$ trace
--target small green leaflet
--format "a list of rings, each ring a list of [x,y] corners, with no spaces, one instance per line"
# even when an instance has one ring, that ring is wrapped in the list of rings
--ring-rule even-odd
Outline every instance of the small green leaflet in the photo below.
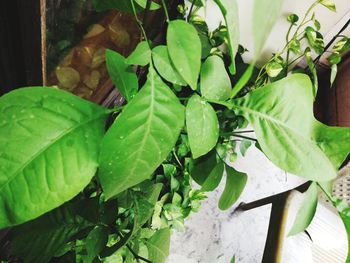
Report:
[[[256,60],[260,55],[264,45],[269,35],[269,34],[273,27],[280,14],[280,11],[284,0],[263,0],[265,1],[258,0],[254,0],[253,13],[253,20],[252,27],[254,46],[254,60]]]
[[[201,85],[200,87],[202,96],[208,99],[213,100],[225,100],[230,97],[231,89],[231,82],[229,76],[226,71],[223,60],[218,56],[214,55],[209,57],[208,57],[202,66],[200,75]]]
[[[155,71],[150,65],[147,81],[144,86],[131,102],[127,104],[124,110],[118,117],[103,139],[100,157],[100,163],[99,176],[105,195],[109,198],[149,178],[157,167],[162,163],[174,146],[177,140],[184,123],[184,108],[172,91],[165,85]]]
[[[208,175],[202,185],[201,191],[206,192],[212,191],[216,189],[220,183],[223,175],[224,169],[224,163],[220,160],[214,167]],[[206,175],[202,173],[202,177]]]
[[[144,41],[140,42],[132,53],[126,58],[125,62],[130,65],[136,65],[145,66],[151,62],[151,51],[147,42],[148,41]]]
[[[201,63],[201,43],[197,32],[195,28],[191,25],[182,20],[174,20],[169,22],[167,34],[167,44],[170,57],[174,65],[178,72],[192,89],[195,90],[197,89],[197,84],[198,76],[200,71]]]
[[[197,158],[209,152],[216,144],[218,139],[219,133],[219,126],[217,116],[215,111],[212,106],[196,94],[189,99],[186,109],[186,124],[191,151],[193,155],[193,158]]]
[[[226,184],[223,192],[219,200],[219,205],[218,205],[221,210],[226,210],[228,209],[237,201],[244,189],[247,181],[247,175],[234,169],[234,168],[227,165],[225,165],[226,175]]]
[[[236,71],[235,64],[235,59],[239,44],[239,25],[238,8],[236,0],[215,0],[215,2],[219,7],[224,17],[227,29],[228,39],[228,47],[231,59],[231,63],[229,67],[230,73],[235,75]]]
[[[137,4],[143,8],[146,8],[147,4],[147,0],[134,0]],[[157,3],[152,0],[151,2],[150,9],[151,10],[156,10],[160,8],[161,6]],[[132,0],[128,0],[130,1]]]
[[[114,84],[124,98],[129,101],[134,97],[137,92],[138,88],[138,80],[136,74],[132,69],[131,66],[126,63],[126,59],[118,53],[114,51],[107,49],[106,52],[106,62],[108,71],[111,78]]]
[[[35,218],[59,206],[77,195],[90,181],[95,174],[98,166],[98,157],[108,111],[104,108],[73,95],[67,92],[52,88],[42,87],[31,87],[15,90],[1,97],[0,98],[0,223],[0,228],[18,224]]]
[[[161,77],[162,77],[166,80],[174,84],[175,84],[183,86],[187,85],[186,81],[184,80],[175,68],[175,67],[171,61],[169,55],[167,46],[161,45],[154,48],[153,47],[152,54],[155,68],[156,68]]]
[[[318,200],[318,189],[317,185],[314,181],[309,187],[307,191],[304,194],[304,198],[302,203],[297,213],[297,215],[292,227],[288,234],[288,236],[292,236],[304,231],[310,224],[315,214],[317,206]]]
[[[243,140],[240,144],[240,151],[243,157],[245,156],[246,152],[248,149],[252,144],[253,143],[249,140]]]
[[[215,172],[220,170],[215,168],[220,167],[222,162],[220,159],[217,154],[215,149],[214,149],[207,154],[201,157],[194,160],[193,161],[193,165],[190,172],[191,176],[196,183],[202,186],[209,177],[212,177],[210,178],[221,176]]]
[[[321,142],[320,138],[316,138],[323,132],[320,129],[317,133],[317,137],[314,136],[315,130],[320,128],[313,115],[313,98],[311,81],[307,75],[299,74],[294,74],[281,80],[265,86],[264,88],[253,91],[244,97],[233,101],[233,107],[237,110],[237,114],[243,115],[253,126],[260,146],[269,159],[279,167],[291,173],[316,181],[328,181],[336,177],[336,171],[333,165],[319,146]],[[332,128],[327,136],[329,138],[334,130]]]
[[[319,0],[319,3],[324,6],[330,10],[334,12],[336,12],[336,8],[335,3],[333,0]]]
[[[171,232],[169,228],[166,228],[159,230],[149,239],[144,241],[148,249],[148,254],[149,254],[148,258],[154,263],[164,263],[168,256],[169,256],[170,242],[170,238]]]

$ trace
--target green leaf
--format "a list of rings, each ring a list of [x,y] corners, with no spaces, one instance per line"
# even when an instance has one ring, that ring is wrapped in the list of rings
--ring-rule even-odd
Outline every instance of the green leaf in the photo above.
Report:
[[[196,183],[202,186],[209,177],[214,178],[212,177],[217,177],[220,175],[216,172],[219,171],[218,166],[219,168],[221,164],[219,164],[223,162],[219,159],[215,150],[212,150],[212,151],[205,155],[193,161],[193,167],[191,167],[190,175],[193,178]]]
[[[163,184],[159,183],[146,187],[146,192],[139,196],[135,201],[135,211],[137,219],[136,220],[135,231],[137,231],[139,227],[143,225],[152,217],[155,205],[157,201],[163,186]]]
[[[316,66],[313,61],[313,59],[311,55],[311,51],[310,48],[306,48],[305,53],[305,58],[310,71],[311,71],[312,82],[313,84],[312,89],[313,93],[313,97],[316,98],[318,87],[318,78]]]
[[[230,98],[234,98],[242,89],[248,83],[252,76],[254,71],[254,64],[250,64],[246,69],[243,74],[239,79],[235,85],[234,86],[231,92]]]
[[[350,144],[342,142],[350,141],[350,128],[340,127],[334,127],[328,126],[320,122],[316,121],[313,126],[312,137],[327,156],[333,164],[336,169],[339,169],[349,154],[350,152]]]
[[[218,56],[214,55],[207,58],[203,64],[201,70],[200,79],[201,85],[200,87],[202,96],[208,99],[215,100],[225,100],[230,97],[231,89],[231,83],[230,78],[227,73],[225,67],[223,60]]]
[[[107,227],[103,226],[97,226],[90,232],[86,238],[85,242],[85,246],[87,254],[83,256],[84,263],[90,263],[94,262],[94,260],[107,244],[108,240],[108,236],[109,232]]]
[[[33,87],[15,90],[5,95],[0,98],[0,228],[18,224],[35,218],[73,198],[87,185],[95,174],[98,164],[99,146],[103,136],[107,110],[95,104],[86,101],[69,93],[57,89],[40,87]]]
[[[222,210],[226,210],[228,209],[237,201],[246,185],[247,179],[247,175],[244,173],[240,172],[236,170],[232,167],[225,165],[226,175],[226,184],[223,192],[219,200],[219,208]]]
[[[234,106],[237,110],[237,113],[242,115],[253,125],[257,138],[262,149],[267,156],[274,164],[288,172],[316,181],[328,181],[336,177],[336,172],[332,164],[325,154],[318,146],[318,141],[313,139],[314,128],[317,128],[318,124],[313,115],[313,102],[312,85],[308,77],[302,74],[295,74],[273,83],[267,85],[263,88],[255,90],[244,97],[234,101]]]
[[[174,146],[177,140],[184,123],[184,108],[177,98],[172,92],[161,80],[157,75],[152,67],[150,67],[147,81],[141,90],[118,117],[103,139],[100,160],[100,166],[99,175],[101,183],[107,198],[109,198],[149,178],[154,171],[164,160]]]
[[[167,34],[167,44],[170,57],[174,65],[178,72],[194,91],[197,89],[197,82],[201,64],[201,43],[197,32],[195,28],[190,24],[182,20],[174,20],[169,23]]]
[[[147,0],[134,0],[137,4],[143,8],[146,8],[147,2]],[[150,6],[150,10],[156,10],[160,8],[161,6],[157,3],[156,3],[153,1],[152,1]]]
[[[34,220],[13,228],[12,233],[12,245],[11,254],[22,258],[24,262],[33,263],[49,262],[52,257],[59,251],[61,247],[65,244],[74,236],[84,229],[92,226],[96,222],[91,222],[82,217],[80,213],[81,209],[94,208],[94,200],[90,199],[89,200],[79,201],[75,203],[68,203]],[[96,210],[91,212],[96,212]]]
[[[330,85],[332,86],[336,77],[337,73],[337,64],[333,64],[331,67],[331,72],[330,81]]]
[[[293,41],[292,39],[288,45],[288,49],[294,53],[295,54],[300,54],[301,52],[301,44],[299,40],[297,39],[293,39]]]
[[[138,82],[136,74],[132,69],[131,66],[126,63],[126,59],[121,55],[114,51],[107,49],[106,52],[106,63],[109,74],[113,82],[116,87],[127,101],[130,101],[134,97],[137,92],[138,88]]]
[[[210,104],[197,95],[195,93],[189,100],[186,109],[186,124],[191,151],[193,155],[193,158],[197,158],[209,152],[216,144],[218,139],[219,133],[219,126],[217,116],[215,111]]]
[[[156,68],[161,77],[162,77],[166,80],[174,84],[184,86],[187,84],[184,80],[180,75],[171,61],[170,57],[169,56],[168,49],[165,45],[161,45],[154,48],[153,47],[152,54],[155,68]]]
[[[132,13],[133,11],[132,7],[131,2],[130,0],[93,0],[92,2],[95,10],[98,12],[102,12],[107,11],[114,9],[116,9],[122,12]],[[146,6],[147,0],[133,0],[136,2],[135,7],[136,11],[138,12],[145,8],[146,8]],[[152,1],[150,8],[150,10],[155,10],[160,8],[160,5]]]
[[[224,17],[227,29],[228,39],[228,46],[229,52],[231,59],[231,63],[229,67],[230,73],[235,75],[236,71],[235,64],[235,59],[239,44],[239,25],[238,8],[236,0],[215,0],[215,2],[219,7]]]
[[[165,228],[158,231],[149,239],[145,241],[145,243],[148,249],[149,259],[150,260],[154,263],[164,263],[169,255],[170,243],[170,237],[171,233],[169,228]]]
[[[290,22],[292,24],[296,24],[298,22],[299,18],[296,14],[290,14],[289,16],[288,14],[287,21]]]
[[[317,206],[318,200],[318,190],[317,185],[314,181],[308,189],[304,194],[304,198],[302,203],[297,213],[297,215],[292,227],[288,234],[288,236],[292,236],[304,231],[310,224],[315,214]]]
[[[246,152],[251,145],[252,145],[252,142],[249,140],[243,140],[240,144],[240,151],[243,157],[244,155],[245,157]]]
[[[283,66],[279,63],[275,61],[273,61],[269,62],[266,66],[266,71],[269,77],[273,78],[278,76],[283,69]]]
[[[223,175],[224,169],[224,164],[222,161],[218,161],[218,162],[210,172],[206,178],[202,185],[201,191],[206,192],[212,191],[216,189],[220,183]]]
[[[145,66],[151,62],[151,51],[147,42],[148,41],[143,41],[139,43],[134,51],[126,58],[125,63],[131,65],[136,65]]]
[[[252,27],[254,46],[254,61],[259,57],[265,43],[273,26],[280,15],[280,11],[284,0],[263,0],[265,1],[258,0],[254,0],[253,13],[253,20]]]
[[[314,29],[311,27],[309,26],[305,28],[305,34],[309,44],[312,49],[319,55],[320,55],[323,53],[324,49],[324,44],[322,35]]]
[[[330,10],[334,12],[336,12],[336,8],[335,3],[333,0],[319,0],[319,3],[324,6]]]

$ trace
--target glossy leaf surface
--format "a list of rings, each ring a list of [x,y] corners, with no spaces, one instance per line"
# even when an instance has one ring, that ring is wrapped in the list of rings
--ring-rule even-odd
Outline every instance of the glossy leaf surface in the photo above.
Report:
[[[288,236],[292,236],[302,232],[309,226],[316,212],[317,205],[318,201],[318,190],[317,185],[316,183],[312,183],[304,194],[304,198],[297,213],[296,218],[291,229],[288,234]]]
[[[247,175],[234,169],[234,168],[226,165],[225,167],[226,173],[226,182],[224,190],[219,200],[219,205],[218,205],[221,210],[226,210],[228,209],[237,201],[244,189],[247,181]]]
[[[114,84],[119,91],[126,100],[130,101],[134,97],[137,92],[138,88],[138,82],[136,74],[132,69],[131,66],[126,63],[126,59],[118,53],[114,51],[106,49],[106,63],[109,74]]]
[[[192,25],[185,22],[181,20],[174,20],[169,23],[167,34],[167,44],[170,57],[175,67],[179,73],[187,83],[193,90],[196,90],[198,77],[200,71],[201,61],[201,43],[198,34],[196,30]]]
[[[168,49],[165,45],[161,45],[154,48],[153,47],[152,53],[154,64],[155,67],[160,75],[166,80],[174,84],[185,86],[187,84],[186,82],[181,76],[176,69],[171,60],[169,56]]]
[[[132,53],[126,58],[125,62],[128,64],[132,65],[136,65],[145,66],[151,62],[151,51],[147,42],[148,41],[143,41],[141,42],[140,42]]]
[[[149,239],[145,242],[148,249],[149,259],[154,263],[164,263],[166,260],[169,254],[170,244],[170,237],[171,233],[170,229],[166,228],[159,230]]]
[[[209,152],[216,144],[218,139],[219,133],[219,129],[218,120],[215,112],[211,105],[197,95],[193,95],[188,102],[186,109],[186,123],[189,141],[190,146],[193,156],[193,158],[197,158]]]
[[[223,60],[218,56],[215,55],[208,57],[202,66],[200,75],[201,85],[201,92],[202,96],[208,99],[215,100],[225,100],[230,97],[231,89],[231,82],[229,76],[226,71]]]
[[[269,159],[278,166],[288,172],[316,181],[327,181],[336,177],[336,173],[335,169],[330,161],[318,145],[317,141],[313,136],[314,130],[318,123],[313,116],[313,103],[312,84],[310,80],[306,75],[300,74],[295,74],[281,80],[249,93],[247,96],[236,100],[234,108],[237,108],[237,112],[245,117],[254,127],[260,146]],[[317,132],[318,136],[322,132]]]
[[[106,109],[86,101],[69,93],[51,88],[34,87],[15,90],[0,98],[0,219],[0,228],[21,223],[33,219],[71,199],[88,184],[95,174],[98,164],[99,146],[104,133],[105,120],[107,116]]]
[[[161,80],[157,75],[151,66],[147,81],[141,90],[130,103],[128,103],[124,110],[118,117],[103,139],[100,160],[100,170],[99,175],[105,194],[109,198],[149,178],[154,171],[164,160],[175,144],[177,140],[184,123],[184,108],[177,98],[172,92]]]
[[[82,230],[92,226],[96,223],[89,220],[81,214],[82,209],[87,210],[90,208],[95,208],[94,203],[95,201],[91,199],[83,202],[72,203],[68,203],[63,206],[52,211],[34,220],[14,228],[12,232],[12,248],[11,252],[20,257],[26,262],[33,263],[42,263],[49,262],[56,252],[74,236]]]

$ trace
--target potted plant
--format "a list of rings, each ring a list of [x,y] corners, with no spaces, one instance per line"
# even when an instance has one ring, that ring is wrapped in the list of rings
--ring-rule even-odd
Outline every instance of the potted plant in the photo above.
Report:
[[[308,192],[307,209],[300,209],[292,233],[296,234],[304,230],[311,221],[314,212],[317,189],[321,189],[337,207],[345,225],[349,227],[348,206],[331,196],[331,185],[339,167],[350,151],[350,145],[343,142],[350,138],[350,128],[331,127],[318,122],[313,115],[313,104],[317,90],[317,77],[310,51],[323,52],[323,42],[319,23],[311,12],[319,4],[331,10],[336,10],[333,1],[316,0],[299,23],[296,14],[288,16],[290,26],[285,47],[260,68],[255,66],[269,32],[278,16],[283,0],[255,0],[252,19],[254,43],[253,62],[249,64],[243,62],[241,55],[246,50],[239,46],[239,34],[237,5],[235,1],[215,0],[223,15],[226,24],[209,33],[205,21],[196,13],[206,1],[193,1],[188,11],[179,4],[177,18],[169,18],[166,1],[160,3],[139,0],[123,1],[95,1],[95,5],[105,8],[120,8],[133,14],[145,38],[127,58],[111,50],[106,51],[107,67],[112,80],[126,100],[124,106],[107,109],[55,88],[31,87],[16,90],[0,97],[0,228],[11,228],[4,260],[31,262],[164,262],[168,254],[171,229],[182,229],[184,220],[193,211],[197,211],[201,200],[205,199],[205,192],[214,190],[225,175],[226,185],[218,205],[221,210],[229,209],[243,191],[248,175],[235,170],[228,164],[236,159],[237,144],[243,153],[253,141],[273,163],[286,171],[303,177],[312,182]],[[139,10],[160,8],[165,12],[167,28],[164,43],[154,46],[148,38],[138,14]],[[291,64],[304,57],[310,67],[303,73],[290,71]],[[143,67],[148,77],[138,79],[131,66]],[[254,128],[257,140],[242,130],[248,123]],[[348,42],[346,38],[334,51],[341,53]],[[201,189],[192,189],[192,179],[200,185]],[[300,44],[304,39],[307,43],[306,49]]]

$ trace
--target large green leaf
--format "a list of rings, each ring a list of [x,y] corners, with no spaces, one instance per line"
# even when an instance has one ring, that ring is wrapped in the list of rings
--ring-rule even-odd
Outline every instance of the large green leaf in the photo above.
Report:
[[[99,175],[105,194],[109,198],[149,178],[154,171],[163,161],[174,146],[177,140],[184,123],[184,108],[177,98],[172,92],[161,80],[157,75],[152,67],[150,67],[147,82],[141,90],[129,104],[128,104],[109,130],[103,140],[100,158],[100,166]]]
[[[183,78],[192,89],[196,91],[198,76],[200,71],[201,61],[201,44],[200,39],[196,30],[192,25],[182,20],[174,20],[169,23],[167,34],[167,44],[170,57],[175,67]]]
[[[218,56],[214,55],[207,58],[203,64],[201,70],[200,76],[201,84],[200,89],[201,87],[201,93],[205,98],[213,100],[225,100],[230,97],[231,89],[231,82],[229,77],[226,71],[223,60]]]
[[[235,65],[235,57],[238,49],[239,43],[239,25],[238,8],[236,0],[215,0],[215,1],[219,7],[224,17],[227,29],[228,39],[228,47],[231,58],[231,64],[229,68],[231,73],[231,74],[235,74],[236,70]]]
[[[206,178],[202,185],[202,187],[200,190],[205,192],[208,191],[212,191],[216,189],[220,183],[223,175],[224,169],[224,164],[220,159],[210,172]],[[201,175],[202,177],[206,176],[206,174],[202,173]]]
[[[109,74],[113,82],[116,87],[120,92],[124,98],[129,101],[134,97],[137,92],[138,88],[138,80],[136,74],[132,69],[131,66],[126,63],[126,59],[118,53],[114,51],[107,49],[106,52],[106,63]]]
[[[226,210],[230,208],[238,199],[243,191],[247,181],[247,175],[244,173],[238,171],[233,168],[226,165],[225,167],[226,173],[226,184],[223,192],[219,200],[219,205],[218,205],[221,210]]]
[[[0,98],[0,219],[0,228],[21,223],[35,218],[67,201],[73,197],[87,185],[95,174],[98,164],[99,146],[104,133],[104,128],[107,111],[103,108],[66,92],[51,88],[34,87],[15,90]]]
[[[254,45],[254,59],[258,58],[269,35],[269,34],[273,27],[280,14],[281,8],[284,0],[263,0],[265,1],[258,0],[254,0],[252,29]]]
[[[318,145],[320,138],[317,142],[313,135],[318,124],[313,115],[313,103],[312,84],[310,80],[306,75],[300,74],[295,74],[290,76],[249,93],[248,95],[242,98],[234,100],[234,108],[236,108],[238,114],[243,115],[254,127],[260,146],[269,159],[279,167],[291,173],[316,181],[327,181],[336,177],[336,171],[331,162]]]
[[[145,241],[145,243],[148,249],[148,254],[149,254],[148,258],[154,263],[164,263],[167,258],[169,254],[170,244],[170,238],[171,232],[169,228],[165,228],[158,231],[149,239]]]
[[[172,62],[169,56],[168,49],[165,45],[161,45],[154,48],[153,47],[152,54],[155,67],[160,75],[166,80],[174,84],[185,86],[187,84],[178,72]]]
[[[304,198],[297,213],[295,220],[291,229],[288,234],[288,236],[292,236],[304,231],[310,224],[316,212],[317,205],[318,201],[318,188],[316,183],[312,183],[308,189],[304,194]]]
[[[189,99],[186,109],[186,124],[191,151],[193,155],[193,158],[197,158],[209,152],[216,144],[218,139],[219,133],[219,126],[217,116],[215,111],[212,106],[199,96],[196,94]]]
[[[12,231],[12,245],[11,254],[21,258],[26,262],[41,263],[49,262],[52,257],[58,252],[60,248],[70,240],[74,236],[84,229],[92,226],[97,222],[92,222],[81,214],[82,209],[87,210],[93,213],[98,211],[97,207],[97,203],[95,199],[90,199],[88,200],[80,201],[73,203],[68,203],[34,220],[16,227]]]
[[[324,152],[331,161],[333,163],[334,167],[338,169],[342,164],[345,160],[350,152],[350,143],[348,143],[350,140],[350,128],[340,127],[331,127],[317,121],[314,123],[312,136],[319,146]]]

